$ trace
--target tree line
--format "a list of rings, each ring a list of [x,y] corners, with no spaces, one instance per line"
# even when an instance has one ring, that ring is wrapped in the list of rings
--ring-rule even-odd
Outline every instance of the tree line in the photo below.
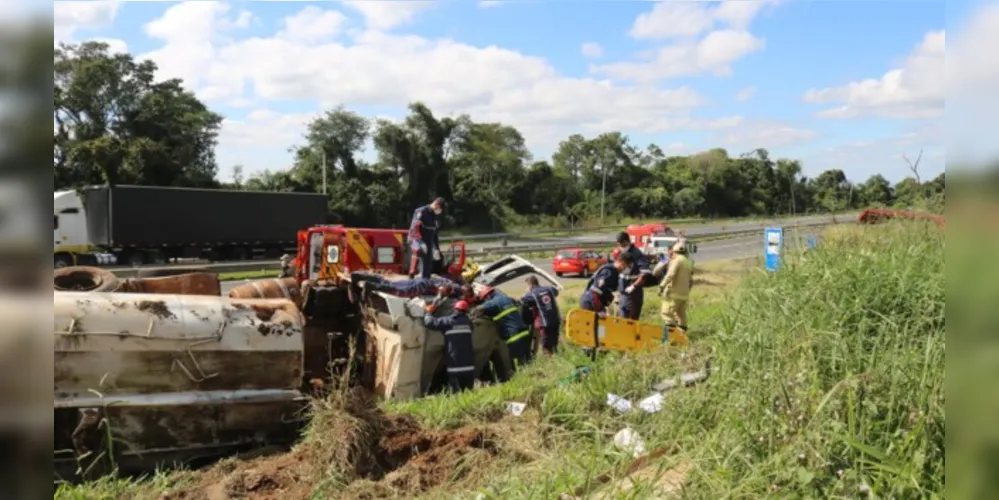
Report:
[[[918,162],[911,164],[913,175],[894,185],[878,174],[862,182],[851,182],[840,169],[830,169],[814,177],[805,177],[799,160],[772,157],[764,148],[734,156],[720,147],[691,155],[668,155],[656,144],[641,147],[632,143],[627,135],[613,130],[590,138],[575,134],[562,141],[550,159],[533,158],[517,128],[506,124],[478,122],[468,115],[438,116],[422,102],[411,103],[403,121],[367,118],[343,106],[325,111],[309,123],[301,143],[292,147],[292,165],[243,178],[242,167],[234,166],[235,176],[231,182],[219,182],[215,149],[222,119],[177,80],[157,80],[155,63],[135,60],[130,54],[112,54],[104,43],[88,42],[78,45],[62,45],[55,50],[55,183],[58,190],[94,184],[132,184],[321,193],[324,164],[326,172],[330,222],[379,227],[405,226],[414,207],[440,195],[449,200],[447,226],[490,231],[528,224],[564,226],[605,217],[609,223],[622,218],[735,217],[835,211],[875,206],[894,206],[942,210],[945,187],[944,173],[926,182],[919,178]],[[361,157],[367,145],[372,143],[378,159],[370,163]]]

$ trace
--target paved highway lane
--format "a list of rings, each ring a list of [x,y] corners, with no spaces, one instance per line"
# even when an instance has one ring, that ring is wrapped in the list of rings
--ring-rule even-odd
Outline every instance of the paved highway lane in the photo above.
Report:
[[[758,235],[748,236],[704,242],[699,244],[698,252],[692,256],[696,264],[714,262],[725,260],[750,258],[763,255],[763,237],[762,232]],[[803,241],[810,236],[817,236],[822,229],[812,228],[788,232],[785,236],[786,249],[792,249],[799,239]],[[552,266],[552,257],[532,259],[532,263],[555,278]],[[240,280],[222,282],[222,294],[227,295],[230,289],[253,280]],[[561,283],[566,284],[580,281],[582,277],[570,276],[558,278]],[[521,285],[515,282],[515,288]]]

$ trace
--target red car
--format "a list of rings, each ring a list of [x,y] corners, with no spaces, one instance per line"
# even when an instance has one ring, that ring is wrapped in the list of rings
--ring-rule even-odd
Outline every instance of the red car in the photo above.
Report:
[[[555,254],[552,265],[553,270],[557,276],[561,277],[565,274],[576,274],[584,277],[588,277],[600,267],[604,261],[603,257],[598,251],[577,248],[561,249]]]

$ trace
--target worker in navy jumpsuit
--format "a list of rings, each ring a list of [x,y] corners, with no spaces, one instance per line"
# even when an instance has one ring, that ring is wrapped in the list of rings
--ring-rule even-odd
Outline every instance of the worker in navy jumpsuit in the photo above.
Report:
[[[613,300],[613,293],[618,287],[620,271],[631,265],[628,257],[624,255],[618,255],[613,262],[602,265],[594,274],[587,284],[586,288],[580,298],[580,307],[585,310],[601,313],[605,312]]]
[[[533,317],[534,326],[541,332],[542,340],[542,346],[546,355],[550,356],[556,352],[560,331],[560,314],[556,300],[560,291],[556,288],[549,286],[541,286],[537,278],[533,276],[526,279],[528,286],[528,291],[520,300],[524,308],[528,309]]]
[[[434,306],[427,306],[427,312],[424,317],[426,328],[444,333],[445,355],[445,360],[450,390],[457,392],[473,388],[475,377],[475,362],[472,335],[472,323],[468,315],[469,305],[467,301],[459,300],[453,307],[453,313],[447,316],[433,317]]]
[[[364,288],[369,291],[379,291],[386,292],[399,297],[413,297],[435,295],[444,290],[444,295],[458,297],[462,291],[460,285],[448,279],[440,277],[419,278],[407,280],[399,280],[395,281],[389,280],[378,274],[362,272],[353,272],[351,276],[351,283],[355,288],[365,281]]]
[[[621,272],[618,284],[619,300],[619,315],[627,319],[636,320],[640,317],[644,301],[644,282],[650,278],[651,274],[647,259],[643,252],[631,243],[629,235],[625,232],[621,232],[618,236],[617,240],[621,254],[627,256],[631,264]]]
[[[501,291],[488,287],[480,294],[481,304],[476,307],[477,311],[490,318],[496,323],[497,328],[507,345],[509,353],[515,369],[517,364],[522,365],[527,364],[532,356],[531,348],[532,338],[528,327],[523,320],[520,314],[520,308],[513,299]]]
[[[436,198],[431,204],[419,207],[414,212],[407,238],[411,253],[411,259],[409,273],[410,279],[418,275],[424,278],[430,278],[435,258],[441,258],[438,233],[439,227],[439,218],[443,211],[445,202],[443,198]]]

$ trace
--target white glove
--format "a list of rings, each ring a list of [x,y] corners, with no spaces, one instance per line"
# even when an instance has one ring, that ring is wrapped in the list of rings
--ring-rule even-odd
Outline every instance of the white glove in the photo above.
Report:
[[[633,293],[635,288],[634,285],[630,285],[625,289],[625,293],[630,295],[631,294]]]
[[[428,252],[427,251],[427,246],[425,243],[421,242],[419,244],[420,251],[424,253]]]
[[[441,254],[439,249],[435,249],[433,252],[433,259],[436,260],[441,260]]]

